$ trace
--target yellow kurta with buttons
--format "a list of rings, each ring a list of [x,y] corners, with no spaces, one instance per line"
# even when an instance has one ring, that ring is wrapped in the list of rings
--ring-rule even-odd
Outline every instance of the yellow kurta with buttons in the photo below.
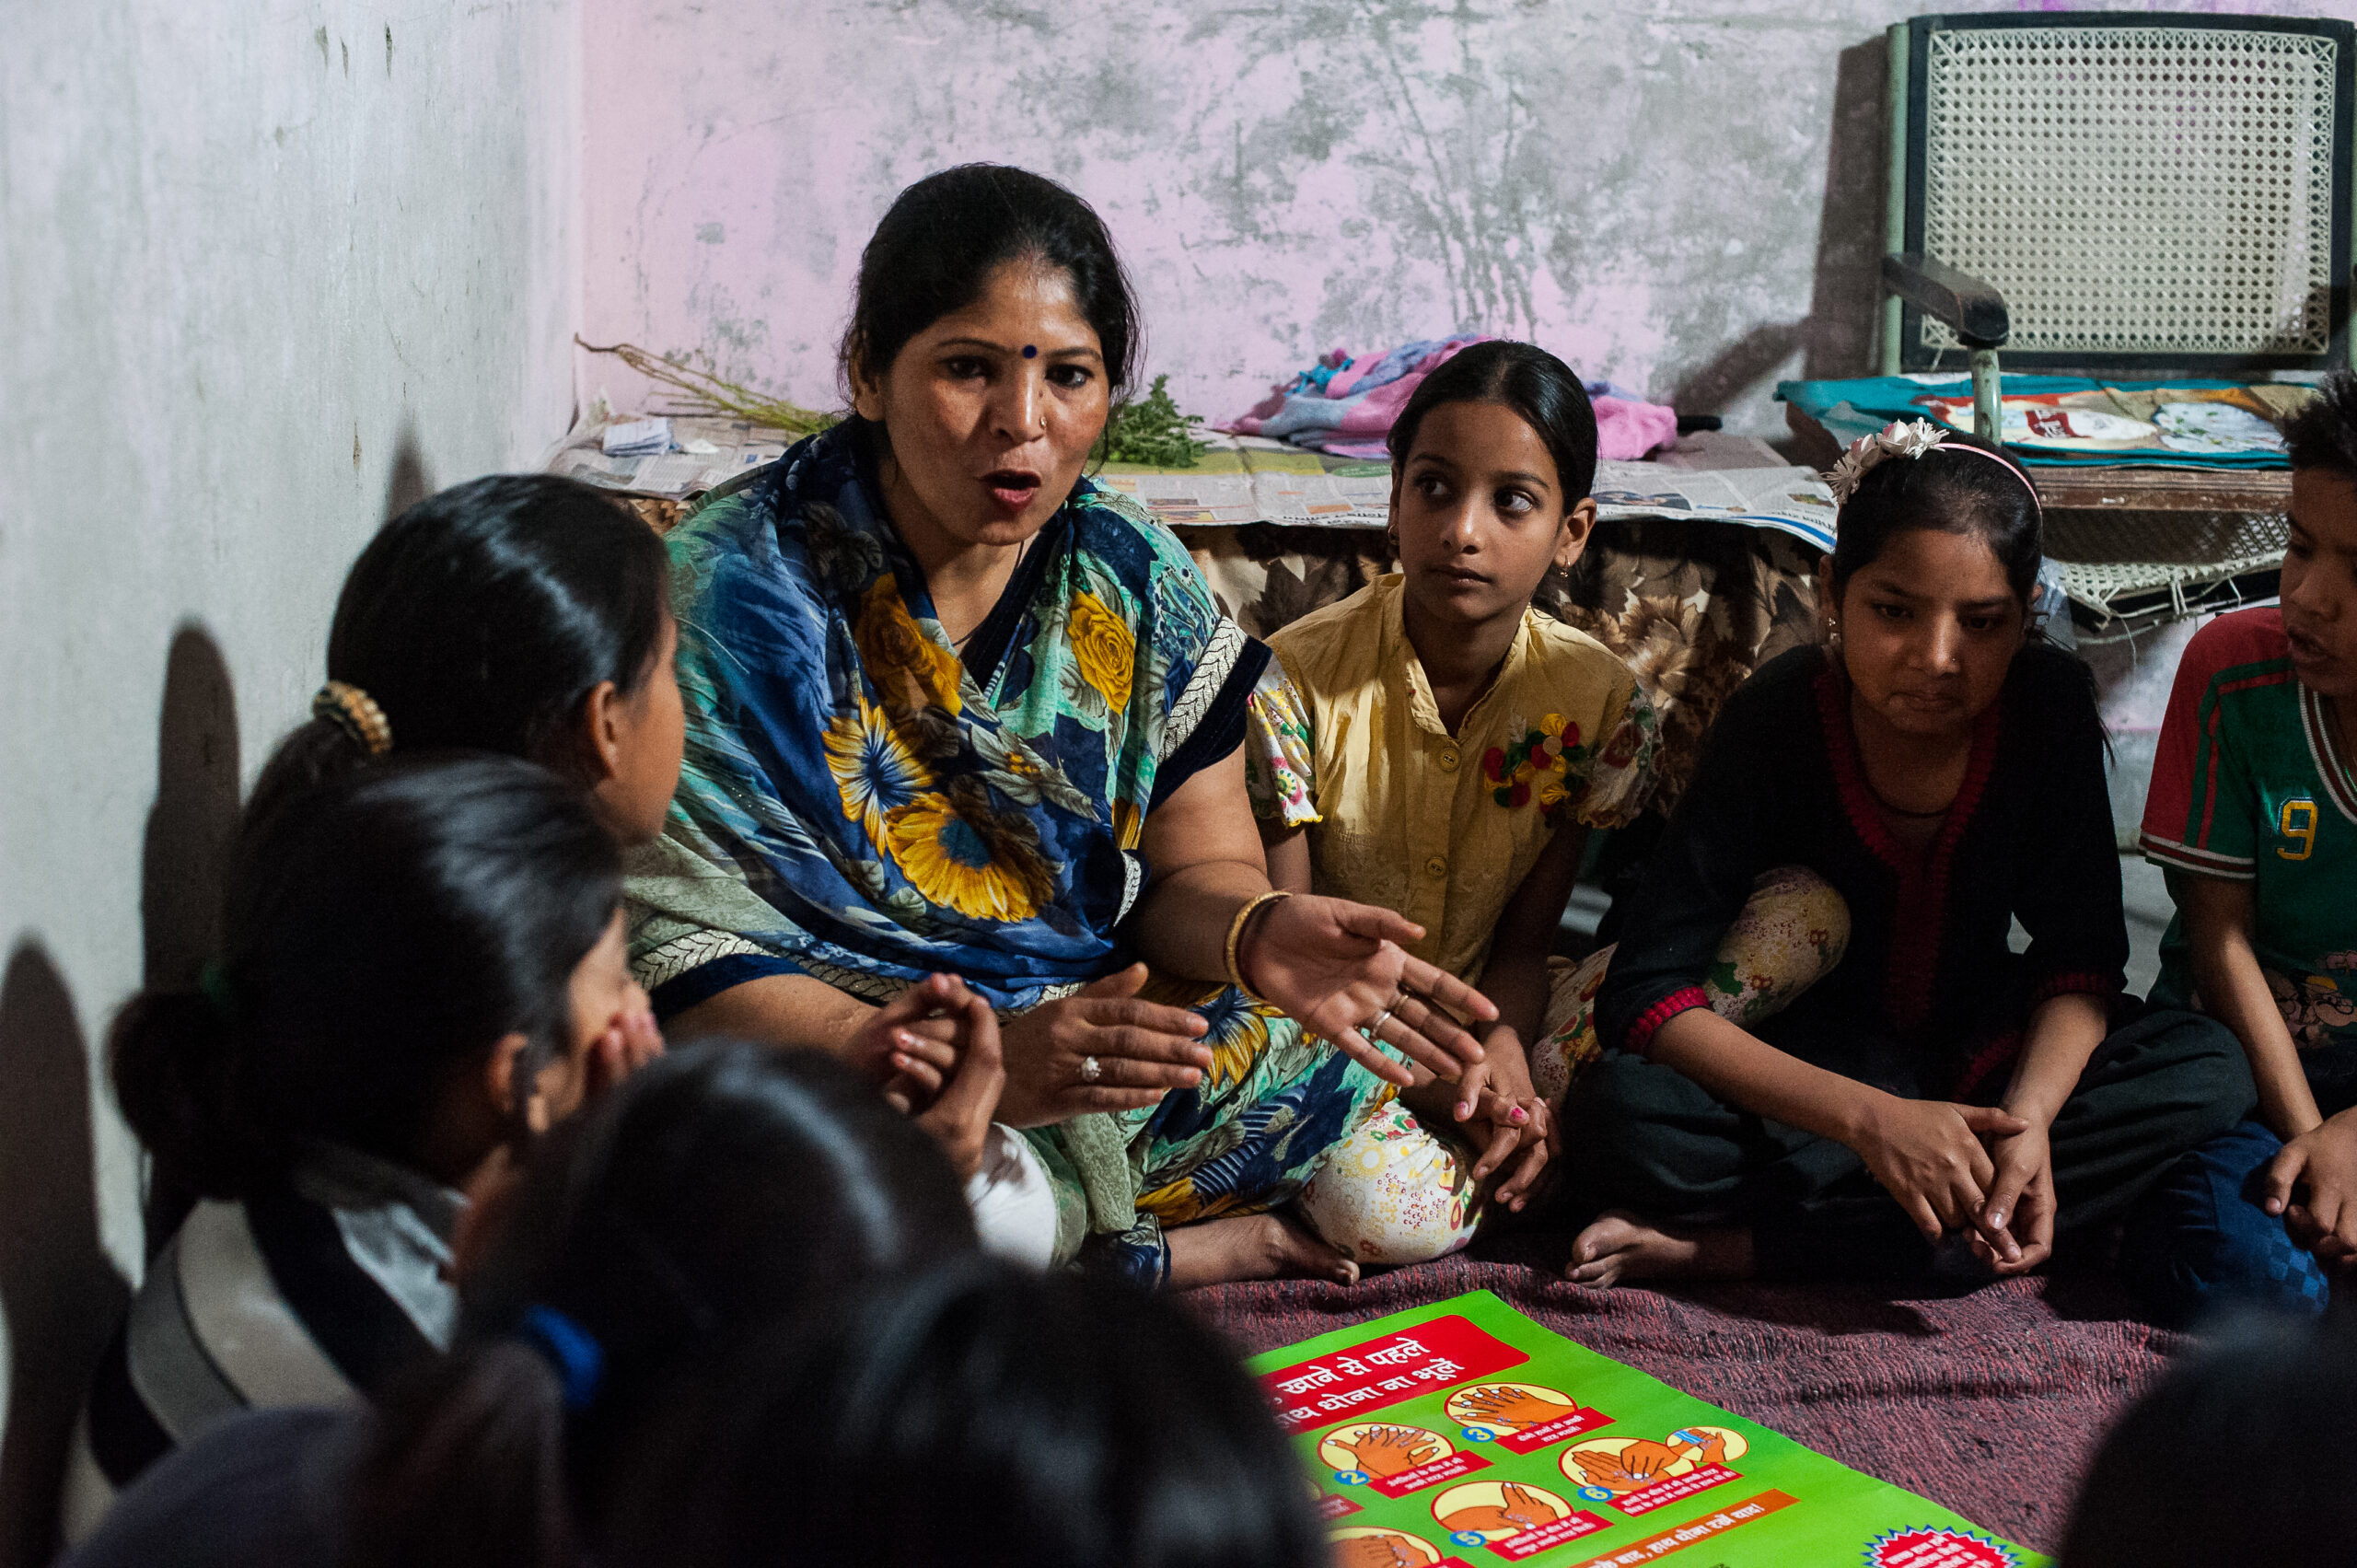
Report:
[[[1651,707],[1625,664],[1591,636],[1528,610],[1492,685],[1467,712],[1455,736],[1444,727],[1428,679],[1404,629],[1400,575],[1394,574],[1283,629],[1269,639],[1291,692],[1257,693],[1246,751],[1255,808],[1263,819],[1308,828],[1314,891],[1397,910],[1427,930],[1416,955],[1478,986],[1501,914],[1558,826],[1619,827],[1640,810],[1649,791],[1658,731]],[[1514,779],[1494,779],[1485,768],[1522,741],[1546,759],[1550,716],[1560,747],[1578,758],[1551,781],[1563,794],[1550,822],[1539,789],[1526,786],[1512,805]]]

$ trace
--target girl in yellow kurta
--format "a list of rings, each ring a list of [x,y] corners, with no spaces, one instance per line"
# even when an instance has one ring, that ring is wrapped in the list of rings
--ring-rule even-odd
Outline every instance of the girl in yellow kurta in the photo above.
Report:
[[[1529,344],[1492,341],[1467,348],[1426,378],[1392,428],[1391,542],[1402,570],[1271,636],[1275,658],[1255,693],[1246,758],[1275,885],[1393,908],[1426,930],[1414,954],[1481,989],[1501,1013],[1480,1034],[1486,1058],[1456,1084],[1423,1082],[1376,1114],[1329,1157],[1326,1170],[1360,1179],[1313,1182],[1301,1200],[1337,1247],[1350,1235],[1420,1233],[1423,1256],[1438,1256],[1470,1238],[1480,1183],[1501,1171],[1492,1201],[1520,1209],[1551,1151],[1550,1084],[1533,1083],[1533,1051],[1562,1078],[1561,1047],[1594,979],[1548,957],[1590,828],[1621,826],[1644,805],[1658,739],[1655,713],[1625,665],[1599,643],[1530,607],[1546,573],[1575,562],[1594,523],[1595,417],[1579,378],[1555,356]],[[1457,1128],[1480,1147],[1469,1166],[1452,1143],[1424,1132],[1416,1116]]]

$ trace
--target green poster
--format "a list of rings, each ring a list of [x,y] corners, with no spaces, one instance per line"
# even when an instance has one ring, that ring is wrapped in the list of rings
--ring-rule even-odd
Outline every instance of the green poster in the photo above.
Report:
[[[1484,1290],[1362,1324],[1251,1358],[1286,1429],[1296,1436],[1336,1543],[1338,1568],[1630,1568],[1677,1556],[1676,1568],[2032,1568],[2047,1559],[1988,1534],[1945,1508],[1830,1460],[1757,1423],[1718,1409],[1546,1330]]]

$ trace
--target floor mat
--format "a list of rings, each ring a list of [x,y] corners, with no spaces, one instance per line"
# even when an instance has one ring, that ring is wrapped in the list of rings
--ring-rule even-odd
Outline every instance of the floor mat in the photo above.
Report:
[[[2007,1281],[1962,1296],[1901,1300],[1852,1284],[1734,1284],[1595,1290],[1562,1283],[1544,1263],[1566,1254],[1569,1237],[1529,1237],[1478,1242],[1473,1254],[1379,1274],[1353,1288],[1299,1281],[1213,1286],[1182,1298],[1248,1353],[1271,1349],[1352,1323],[1483,1287],[1566,1337],[1779,1431],[1852,1467],[1926,1496],[1994,1531],[2049,1552],[2060,1542],[2081,1473],[2119,1408],[2156,1375],[2185,1337],[2136,1321],[2128,1297],[2104,1279],[2076,1276]]]

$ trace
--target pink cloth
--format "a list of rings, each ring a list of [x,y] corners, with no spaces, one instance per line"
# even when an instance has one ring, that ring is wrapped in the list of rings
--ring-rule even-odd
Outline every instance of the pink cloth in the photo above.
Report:
[[[1224,428],[1242,434],[1262,435],[1336,456],[1379,460],[1388,457],[1385,438],[1404,405],[1425,377],[1468,345],[1490,340],[1482,333],[1404,344],[1382,355],[1353,359],[1339,348]],[[1632,461],[1677,440],[1676,413],[1666,407],[1608,394],[1603,382],[1589,386],[1597,420],[1599,458]]]

